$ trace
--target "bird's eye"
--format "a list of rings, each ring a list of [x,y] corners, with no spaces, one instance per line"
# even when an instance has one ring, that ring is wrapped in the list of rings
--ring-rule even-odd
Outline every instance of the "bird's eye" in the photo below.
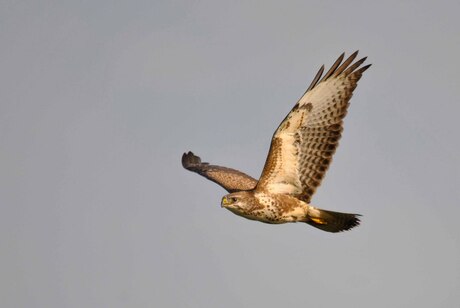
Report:
[[[237,201],[237,199],[233,197],[224,197],[222,201],[223,204],[228,204],[226,205],[232,204]]]

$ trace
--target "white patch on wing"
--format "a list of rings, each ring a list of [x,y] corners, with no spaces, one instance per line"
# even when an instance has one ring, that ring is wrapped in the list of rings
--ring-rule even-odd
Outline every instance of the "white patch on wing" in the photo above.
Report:
[[[308,118],[308,111],[304,108],[301,107],[292,112],[280,126],[274,136],[282,142],[279,146],[281,150],[280,160],[277,161],[276,168],[273,173],[274,175],[267,186],[267,188],[270,192],[284,194],[298,194],[302,193],[302,185],[300,181],[300,176],[298,171],[299,161],[299,155],[300,149],[295,136],[299,129],[304,126]]]
[[[321,118],[321,116],[325,109],[330,108],[334,105],[334,98],[339,99],[336,94],[340,91],[345,89],[344,81],[348,84],[350,83],[343,77],[335,77],[327,80],[318,85],[312,90],[306,93],[299,101],[299,105],[303,106],[310,102],[312,103],[312,111],[309,118],[308,126],[312,127],[325,125]],[[351,94],[348,98],[351,98]]]
[[[281,146],[281,162],[277,164],[277,169],[275,172],[275,176],[271,182],[271,184],[267,185],[268,190],[274,193],[289,194],[295,194],[301,192],[301,185],[297,170],[298,163],[296,154],[297,150],[295,144],[295,137],[291,134],[282,134],[280,137],[282,143]]]

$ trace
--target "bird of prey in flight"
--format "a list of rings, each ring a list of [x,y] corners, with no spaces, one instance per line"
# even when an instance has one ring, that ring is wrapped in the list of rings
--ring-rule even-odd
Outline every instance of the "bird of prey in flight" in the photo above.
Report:
[[[347,112],[350,99],[362,75],[371,65],[361,66],[366,58],[353,62],[357,55],[358,50],[343,62],[344,54],[339,57],[323,77],[324,65],[320,68],[307,90],[280,124],[273,135],[269,152],[260,178],[257,180],[246,174],[237,170],[201,162],[200,158],[191,152],[182,155],[182,165],[186,169],[199,174],[220,185],[229,192],[221,201],[221,206],[240,216],[250,219],[272,224],[292,222],[303,222],[328,232],[339,232],[352,229],[360,223],[359,214],[340,213],[318,208],[310,204],[313,195],[323,179],[338,145],[343,129],[343,120]]]

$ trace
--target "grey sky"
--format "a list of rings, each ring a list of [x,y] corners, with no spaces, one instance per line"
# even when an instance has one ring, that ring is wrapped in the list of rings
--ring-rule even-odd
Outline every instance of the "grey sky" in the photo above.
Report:
[[[460,210],[459,105],[460,2],[456,1],[258,1],[229,2],[209,1],[7,1],[0,2],[0,244],[0,307],[333,307],[457,307],[460,303]],[[268,225],[239,218],[219,206],[224,189],[182,169],[179,159],[184,151],[192,150],[206,161],[238,168],[258,178],[265,160],[272,133],[311,81],[321,64],[330,65],[344,50],[349,54],[357,49],[373,64],[357,87],[345,124],[344,136],[328,175],[312,202],[321,208],[364,214],[362,225],[350,232],[330,235],[303,224]]]

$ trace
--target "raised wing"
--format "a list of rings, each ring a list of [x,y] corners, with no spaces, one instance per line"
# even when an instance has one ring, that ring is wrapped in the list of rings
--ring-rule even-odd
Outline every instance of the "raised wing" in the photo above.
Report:
[[[193,152],[183,153],[182,160],[182,166],[186,169],[199,174],[216,183],[231,193],[238,191],[254,189],[257,184],[257,180],[246,174],[237,170],[215,165],[211,165],[205,162],[201,162],[201,158],[191,153]]]
[[[273,135],[270,150],[260,179],[255,190],[264,190],[273,193],[290,194],[309,203],[316,189],[320,184],[331,162],[332,157],[336,150],[343,128],[343,119],[346,114],[350,99],[359,79],[364,71],[368,69],[370,65],[360,67],[366,58],[361,59],[352,64],[358,52],[357,51],[342,63],[345,54],[341,55],[320,81],[324,66],[319,71],[304,95],[300,99],[279,126]]]

